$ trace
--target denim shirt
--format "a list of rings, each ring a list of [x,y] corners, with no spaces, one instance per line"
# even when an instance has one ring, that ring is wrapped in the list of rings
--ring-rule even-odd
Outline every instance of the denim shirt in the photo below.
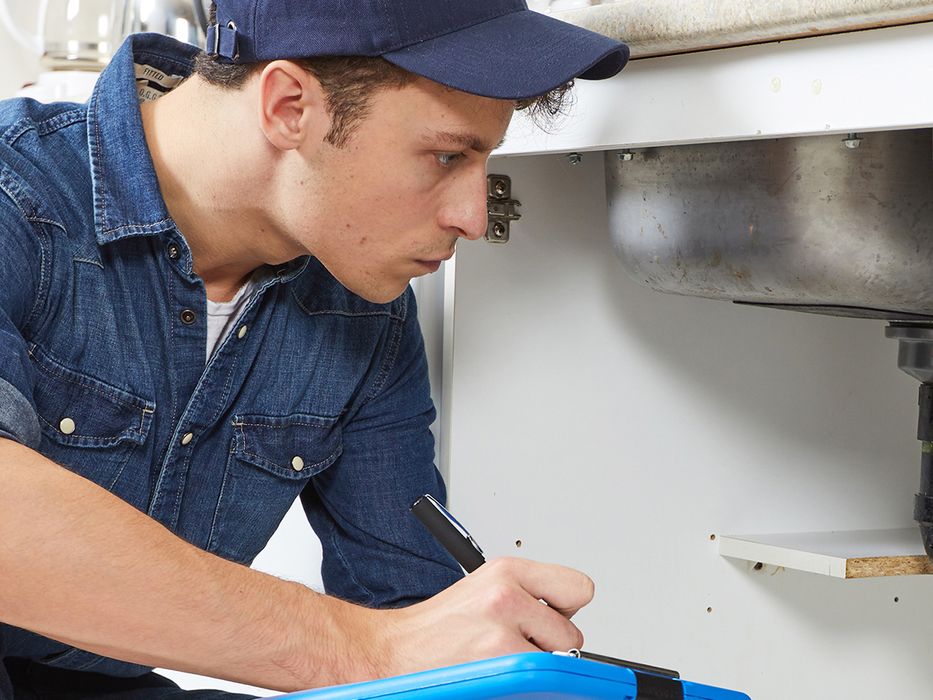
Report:
[[[322,578],[328,593],[372,607],[402,606],[429,597],[461,577],[461,571],[408,511],[421,493],[444,497],[444,485],[433,463],[432,418],[424,348],[411,289],[390,304],[371,304],[343,288],[314,257],[258,271],[258,282],[238,322],[205,365],[206,297],[203,281],[193,272],[190,248],[165,207],[143,133],[137,94],[138,65],[181,77],[190,74],[195,49],[158,35],[137,35],[127,40],[100,78],[88,103],[42,105],[27,99],[0,101],[0,434],[34,448],[57,463],[99,484],[199,548],[248,565],[268,540],[297,496],[323,546]],[[133,676],[147,669],[90,654],[2,624],[0,648],[58,666]]]

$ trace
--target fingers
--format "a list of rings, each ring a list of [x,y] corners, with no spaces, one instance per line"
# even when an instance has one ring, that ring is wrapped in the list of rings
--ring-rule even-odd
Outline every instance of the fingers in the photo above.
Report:
[[[556,611],[542,604],[538,604],[539,610],[519,623],[521,633],[535,648],[546,651],[567,651],[572,648],[580,648],[583,644],[583,633],[568,619]]]
[[[595,584],[589,577],[577,570],[558,565],[513,558],[501,558],[490,562],[475,573],[488,568],[490,575],[504,569],[503,575],[514,577],[522,588],[536,599],[543,600],[553,609],[565,617],[570,618],[591,601],[595,591]]]
[[[389,619],[393,623],[378,630],[388,641],[384,648],[393,650],[384,664],[396,674],[526,651],[565,651],[583,646],[583,635],[569,618],[593,598],[594,586],[592,580],[581,572],[562,566],[510,558],[489,561],[474,572],[428,600],[400,610],[382,611],[381,619]]]
[[[471,576],[476,576],[481,570],[490,582],[490,613],[503,621],[509,621],[516,626],[522,636],[539,649],[550,651],[582,647],[583,635],[569,618],[592,599],[594,587],[592,580],[580,572],[569,568],[517,559],[500,559],[489,563]]]

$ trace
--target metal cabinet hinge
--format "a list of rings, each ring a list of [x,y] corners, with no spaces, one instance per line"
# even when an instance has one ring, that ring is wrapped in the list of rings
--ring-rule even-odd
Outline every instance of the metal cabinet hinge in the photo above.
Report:
[[[487,200],[488,222],[485,240],[496,243],[507,243],[509,239],[510,222],[520,219],[522,215],[517,212],[517,207],[521,206],[520,202],[511,198],[511,180],[509,176],[492,174],[487,176]]]

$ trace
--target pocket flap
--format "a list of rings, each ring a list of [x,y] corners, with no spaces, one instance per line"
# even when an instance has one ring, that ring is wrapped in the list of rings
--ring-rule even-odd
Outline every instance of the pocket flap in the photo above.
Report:
[[[155,404],[102,381],[66,367],[51,358],[34,345],[29,348],[37,370],[34,397],[43,432],[57,442],[70,446],[109,447],[125,441],[141,444],[145,441],[155,408]]]
[[[282,478],[291,479],[305,479],[321,471],[335,462],[342,452],[340,428],[336,419],[306,414],[293,414],[288,416],[280,417],[249,415],[239,415],[234,418],[235,434],[233,452],[240,459]]]

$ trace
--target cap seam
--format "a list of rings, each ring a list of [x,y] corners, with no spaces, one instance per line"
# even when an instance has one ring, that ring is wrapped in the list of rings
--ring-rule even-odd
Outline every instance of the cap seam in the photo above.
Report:
[[[411,46],[452,34],[471,28],[489,21],[520,12],[531,12],[524,8],[519,7],[505,12],[491,11],[477,20],[468,24],[459,25],[456,28],[420,36],[416,39],[400,45],[390,47],[381,51],[381,55],[398,51]]]
[[[391,29],[393,36],[393,41],[387,45],[393,47],[396,43],[401,41],[401,33],[398,21],[392,21]],[[375,3],[386,16],[391,16],[390,10],[389,6],[393,0],[375,0]],[[374,45],[374,50],[377,52],[385,52],[386,49]]]
[[[254,30],[251,45],[251,49],[250,53],[253,61],[258,61],[258,50],[257,45],[261,30],[260,23],[262,15],[259,11],[260,2],[256,1],[252,7],[253,15],[251,19],[251,23]],[[237,47],[236,51],[240,51]]]

